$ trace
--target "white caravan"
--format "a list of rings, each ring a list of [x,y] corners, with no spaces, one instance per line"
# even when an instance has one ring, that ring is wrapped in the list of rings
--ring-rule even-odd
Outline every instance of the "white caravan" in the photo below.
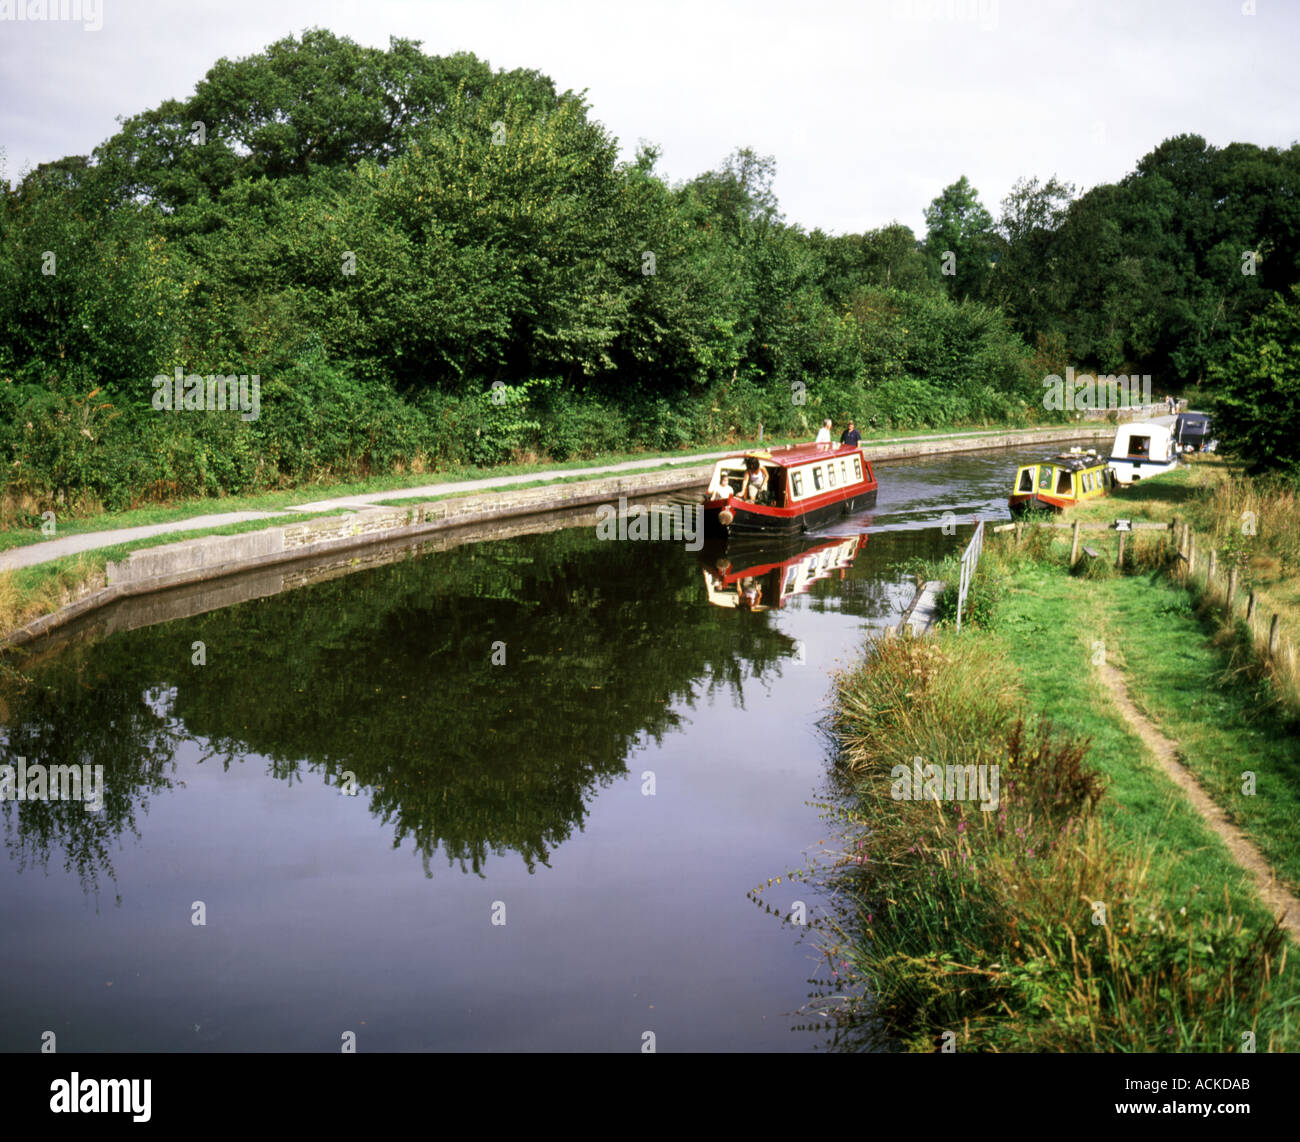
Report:
[[[1130,484],[1171,470],[1177,465],[1178,449],[1170,425],[1148,422],[1131,422],[1119,426],[1112,449],[1108,465],[1119,484]]]

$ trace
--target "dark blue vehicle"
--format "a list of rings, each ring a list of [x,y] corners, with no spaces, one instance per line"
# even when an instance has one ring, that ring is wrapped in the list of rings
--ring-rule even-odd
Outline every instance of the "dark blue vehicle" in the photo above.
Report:
[[[1181,450],[1185,451],[1189,448],[1194,451],[1203,451],[1210,440],[1211,418],[1207,413],[1190,411],[1182,413],[1177,416],[1173,435]]]

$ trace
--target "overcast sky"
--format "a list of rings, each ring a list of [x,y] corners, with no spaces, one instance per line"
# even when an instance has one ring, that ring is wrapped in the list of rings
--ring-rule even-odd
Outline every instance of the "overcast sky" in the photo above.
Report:
[[[390,35],[419,39],[431,55],[470,50],[495,68],[536,67],[563,89],[585,90],[593,110],[630,158],[642,138],[662,146],[661,174],[676,182],[717,166],[738,145],[776,156],[778,195],[787,220],[837,233],[856,232],[899,221],[923,232],[923,209],[944,187],[965,173],[996,217],[1000,201],[1018,177],[1054,174],[1083,188],[1123,177],[1143,154],[1169,136],[1194,131],[1218,146],[1234,140],[1287,147],[1300,136],[1300,0],[914,0],[687,2],[449,0],[48,0],[83,17],[78,20],[15,20],[15,10],[38,14],[46,0],[0,0],[0,143],[4,174],[15,181],[24,167],[90,150],[116,130],[116,119],[189,94],[217,58],[253,55],[278,38],[318,25],[367,45],[386,47]]]

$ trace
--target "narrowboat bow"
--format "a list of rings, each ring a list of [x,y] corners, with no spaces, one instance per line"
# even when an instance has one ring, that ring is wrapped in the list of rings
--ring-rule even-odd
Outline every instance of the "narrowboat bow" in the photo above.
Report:
[[[752,451],[719,460],[703,500],[706,535],[789,535],[811,530],[847,513],[871,507],[879,485],[861,447],[840,446],[834,449],[809,443],[776,451]],[[755,464],[761,479],[750,484]],[[752,486],[759,489],[756,494],[744,494]]]

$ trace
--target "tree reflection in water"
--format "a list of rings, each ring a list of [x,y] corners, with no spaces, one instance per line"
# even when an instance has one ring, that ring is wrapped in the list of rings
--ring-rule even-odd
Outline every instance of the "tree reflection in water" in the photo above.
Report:
[[[700,699],[727,691],[739,703],[743,679],[777,672],[796,647],[763,616],[726,615],[704,604],[696,562],[674,543],[599,542],[584,528],[427,553],[277,596],[76,646],[25,667],[31,683],[5,695],[11,716],[0,735],[6,762],[19,755],[44,764],[103,764],[106,809],[92,815],[79,803],[4,803],[6,845],[18,868],[45,863],[56,846],[88,892],[97,892],[101,873],[113,878],[110,848],[128,830],[139,837],[138,811],[176,782],[176,749],[187,740],[225,768],[261,756],[271,776],[292,783],[313,772],[337,787],[351,774],[376,817],[392,828],[395,848],[411,840],[429,876],[439,848],[450,864],[481,875],[489,854],[518,853],[531,872],[583,823],[595,792],[623,775],[634,742],[663,738]],[[204,642],[206,664],[193,665],[191,646]]]

